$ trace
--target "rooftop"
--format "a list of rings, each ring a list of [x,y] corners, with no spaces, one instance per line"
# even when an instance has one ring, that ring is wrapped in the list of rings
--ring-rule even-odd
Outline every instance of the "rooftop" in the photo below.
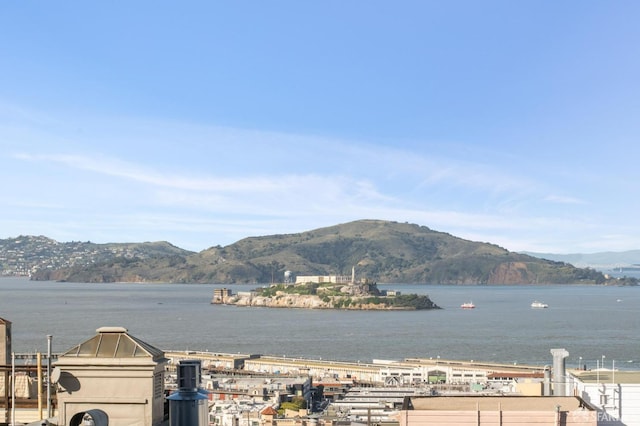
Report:
[[[562,411],[572,411],[584,408],[590,410],[594,410],[578,397],[551,397],[507,396],[445,396],[437,397],[410,397],[410,409],[415,410],[458,411],[555,411],[559,405]]]
[[[605,383],[628,384],[640,384],[640,371],[635,370],[633,371],[622,371],[614,370],[616,371],[600,369],[601,370],[571,370],[570,373],[585,383]]]
[[[62,355],[65,357],[82,357],[105,358],[134,358],[143,357],[156,359],[165,357],[163,351],[128,334],[126,328],[120,327],[102,327],[95,330],[98,334],[86,341],[70,349]]]
[[[546,367],[538,365],[514,364],[509,364],[478,361],[471,360],[469,361],[453,360],[438,358],[407,358],[402,362],[413,364],[440,365],[459,368],[482,369],[487,371],[504,373],[508,372],[512,374],[515,372],[519,373],[526,372],[543,372]]]

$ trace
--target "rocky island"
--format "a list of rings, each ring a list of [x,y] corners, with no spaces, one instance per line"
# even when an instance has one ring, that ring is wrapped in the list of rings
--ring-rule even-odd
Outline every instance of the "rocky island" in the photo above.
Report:
[[[226,288],[215,290],[211,303],[251,307],[291,308],[322,309],[373,310],[412,310],[441,309],[428,296],[413,294],[403,295],[395,291],[380,291],[376,284],[366,282],[360,283],[335,283],[327,282],[315,283],[311,282],[294,284],[275,284],[250,291],[233,294],[231,290]]]

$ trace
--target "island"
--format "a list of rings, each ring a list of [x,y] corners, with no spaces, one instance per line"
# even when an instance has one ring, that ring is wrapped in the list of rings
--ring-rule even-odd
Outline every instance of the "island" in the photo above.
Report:
[[[235,294],[228,288],[215,289],[211,303],[250,307],[325,309],[368,310],[412,310],[441,309],[426,295],[409,294],[404,295],[396,291],[385,291],[379,290],[376,283],[365,281],[359,283],[327,282],[279,283]]]

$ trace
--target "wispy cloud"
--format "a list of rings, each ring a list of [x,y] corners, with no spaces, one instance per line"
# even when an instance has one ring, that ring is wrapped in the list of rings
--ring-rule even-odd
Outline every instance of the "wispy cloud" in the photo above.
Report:
[[[554,195],[550,195],[544,198],[544,200],[552,203],[563,204],[588,204],[583,200],[578,198],[567,196]]]
[[[479,161],[470,161],[431,152],[428,142],[419,147],[406,148],[312,135],[302,135],[167,122],[137,122],[129,120],[119,120],[117,126],[89,121],[85,125],[86,134],[99,133],[104,141],[101,149],[106,151],[115,139],[122,146],[131,145],[151,156],[163,151],[166,158],[174,157],[181,170],[171,163],[159,170],[144,163],[125,160],[126,150],[110,155],[91,153],[44,153],[22,152],[14,157],[22,160],[56,163],[71,168],[167,188],[227,192],[260,190],[269,191],[296,189],[301,179],[334,182],[338,175],[349,187],[360,186],[358,193],[389,200],[389,187],[395,191],[404,187],[404,193],[429,191],[433,188],[460,188],[492,194],[509,193],[529,193],[537,184],[524,177],[508,173]],[[79,141],[75,141],[74,150],[84,145]],[[62,133],[73,134],[69,128]],[[104,129],[109,129],[109,133],[104,136]],[[352,194],[353,190],[340,192]],[[71,140],[80,136],[72,135]]]
[[[207,176],[197,177],[185,176],[175,172],[165,173],[151,169],[144,165],[135,164],[113,158],[54,154],[49,155],[20,153],[13,156],[17,160],[57,164],[67,168],[149,185],[158,201],[166,205],[175,205],[221,211],[235,211],[251,209],[270,209],[282,212],[282,208],[300,210],[297,206],[313,206],[317,208],[324,206],[333,209],[337,206],[343,208],[350,203],[363,203],[391,201],[392,197],[380,193],[373,182],[363,179],[356,179],[338,174],[319,175],[315,173],[303,174],[276,174],[268,176],[226,177],[215,177]]]
[[[119,121],[117,126],[87,121],[81,136],[74,135],[64,120],[54,119],[47,126],[63,126],[63,132],[42,128],[32,132],[25,123],[14,128],[21,139],[33,142],[23,146],[14,142],[13,149],[4,151],[21,186],[8,196],[7,229],[35,229],[46,235],[50,229],[65,237],[77,233],[72,239],[168,240],[186,248],[197,249],[216,244],[226,244],[248,236],[294,232],[365,218],[417,223],[464,238],[493,242],[508,248],[523,249],[545,246],[544,238],[583,229],[590,225],[568,209],[589,203],[588,199],[559,195],[572,189],[516,169],[487,161],[496,154],[474,155],[432,148],[428,143],[409,145],[375,144],[311,135],[299,135],[178,123]],[[82,144],[99,133],[100,143]],[[579,230],[564,239],[578,240]],[[36,212],[49,215],[36,218]]]

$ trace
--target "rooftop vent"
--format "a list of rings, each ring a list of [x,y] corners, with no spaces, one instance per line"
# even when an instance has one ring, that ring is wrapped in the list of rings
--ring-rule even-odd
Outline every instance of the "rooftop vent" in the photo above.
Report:
[[[205,393],[199,391],[201,372],[201,362],[198,360],[184,360],[179,362],[177,368],[178,390],[168,397],[169,403],[169,426],[182,426],[186,425],[197,426],[208,426],[207,411],[207,403],[208,399]]]

